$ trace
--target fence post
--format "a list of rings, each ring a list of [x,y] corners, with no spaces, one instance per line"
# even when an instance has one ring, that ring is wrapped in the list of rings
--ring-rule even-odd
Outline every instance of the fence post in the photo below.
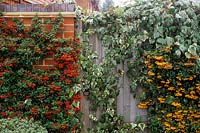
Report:
[[[81,130],[82,133],[87,133],[87,130],[90,126],[90,118],[89,120],[90,109],[89,111],[90,101],[88,100],[88,96],[85,96],[82,92],[81,95],[82,96],[81,103],[81,110],[83,114],[81,121],[82,121],[83,125],[82,129]],[[77,26],[76,30],[76,34],[81,34],[82,32],[82,22],[80,19],[77,23],[78,28]],[[80,36],[79,40],[80,38],[80,42],[82,42],[82,38]]]

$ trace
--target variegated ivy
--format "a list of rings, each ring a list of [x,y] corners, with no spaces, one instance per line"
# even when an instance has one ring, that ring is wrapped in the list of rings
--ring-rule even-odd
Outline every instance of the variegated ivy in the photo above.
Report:
[[[107,12],[103,13],[95,13],[82,17],[83,23],[83,32],[82,37],[84,41],[82,44],[85,50],[82,56],[82,65],[84,81],[83,83],[83,87],[90,92],[90,98],[93,104],[93,110],[100,106],[105,111],[99,121],[95,119],[97,123],[97,127],[94,131],[105,132],[109,131],[113,132],[120,129],[125,129],[115,123],[117,119],[115,98],[118,94],[117,84],[119,76],[127,71],[122,70],[117,75],[116,70],[117,64],[128,62],[128,69],[127,73],[131,82],[131,88],[135,97],[139,85],[148,88],[150,84],[145,84],[147,77],[146,69],[144,63],[145,57],[144,55],[148,53],[153,53],[157,50],[165,48],[168,46],[173,46],[173,54],[179,58],[180,58],[184,55],[188,59],[192,58],[195,56],[199,57],[200,46],[199,48],[200,38],[199,31],[200,9],[197,3],[193,3],[188,0],[135,0],[137,1],[133,4],[128,5],[121,8],[114,8]],[[105,56],[102,62],[98,65],[94,64],[93,61],[98,55],[93,53],[89,41],[89,37],[94,34],[97,34],[103,45],[105,52]],[[155,122],[149,123],[149,124],[152,129],[156,128],[156,120],[150,120]],[[147,98],[144,92],[141,96],[136,96],[143,99]],[[112,111],[107,111],[107,109],[114,110],[114,116]],[[196,64],[200,64],[198,58]],[[159,131],[164,131],[164,129],[160,129]]]

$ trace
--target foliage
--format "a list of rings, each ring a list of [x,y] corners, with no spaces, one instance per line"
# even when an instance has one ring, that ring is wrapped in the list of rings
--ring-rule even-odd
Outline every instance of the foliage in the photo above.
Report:
[[[199,9],[197,6],[197,4],[191,3],[188,1],[171,1],[163,0],[165,1],[157,0],[152,0],[148,1],[139,1],[129,7],[126,7],[126,16],[133,24],[131,35],[134,39],[134,43],[135,45],[136,51],[134,51],[136,58],[136,60],[129,62],[129,72],[130,76],[135,78],[130,78],[132,82],[132,89],[133,91],[137,89],[137,86],[143,84],[145,78],[144,69],[142,64],[145,51],[153,51],[158,48],[164,47],[167,45],[171,45],[175,43],[179,46],[176,51],[176,55],[179,56],[181,52],[184,52],[186,56],[189,56],[191,52],[198,52],[199,50],[198,46],[195,45],[199,43],[199,31],[198,33],[199,25]],[[134,77],[140,77],[139,78]]]
[[[146,66],[148,77],[147,81],[148,87],[146,90],[146,96],[143,100],[145,100],[137,106],[140,108],[148,108],[149,116],[149,126],[153,132],[198,132],[200,129],[200,125],[199,120],[200,114],[199,110],[200,102],[199,104],[200,98],[199,99],[200,90],[199,81],[200,75],[199,71],[200,69],[198,63],[197,65],[197,60],[199,57],[195,55],[188,59],[182,52],[179,58],[175,52],[178,46],[174,45],[170,46],[167,46],[164,50],[162,49],[155,51],[155,53],[151,53],[146,56]]]
[[[181,131],[192,132],[199,131],[198,118],[199,114],[198,110],[199,106],[199,90],[194,88],[198,88],[198,77],[194,78],[194,75],[199,75],[199,71],[198,67],[199,63],[199,45],[200,41],[199,34],[199,22],[200,18],[198,5],[189,1],[161,0],[138,0],[134,4],[119,8],[115,8],[109,12],[99,13],[94,13],[83,17],[84,26],[84,30],[82,35],[83,39],[82,47],[86,49],[83,52],[81,65],[83,70],[83,88],[89,92],[89,99],[91,99],[94,109],[101,108],[104,112],[100,118],[98,118],[92,114],[92,118],[97,124],[95,131],[104,132],[108,132],[107,128],[109,132],[113,132],[117,129],[119,129],[113,121],[118,118],[116,111],[116,97],[118,94],[117,84],[120,76],[123,76],[125,73],[129,75],[129,79],[131,83],[131,90],[134,96],[141,98],[142,102],[137,106],[141,108],[148,108],[149,122],[149,126],[153,132],[165,132]],[[100,64],[94,64],[94,60],[99,59],[98,55],[92,50],[92,44],[89,43],[89,38],[93,35],[97,35],[102,42],[103,47],[105,54]],[[151,61],[151,65],[145,67],[145,61],[147,57],[147,54],[153,57],[162,55],[163,61],[163,68],[161,69],[156,66],[154,57]],[[116,69],[118,64],[125,64],[128,63],[128,71]],[[176,77],[178,73],[180,76],[181,82],[186,82],[188,86],[178,86]],[[156,89],[157,85],[162,81],[154,78],[160,75],[163,79],[163,85],[161,89]],[[141,87],[146,88],[142,95],[136,95],[137,89]],[[174,86],[174,91],[168,91],[164,83],[164,82]],[[193,63],[195,67],[190,67],[188,68],[183,65],[185,63]],[[186,125],[184,129],[178,127],[183,123],[176,122],[176,119],[183,122]],[[149,74],[156,74],[151,79],[147,79]],[[170,117],[172,120],[166,117],[168,113],[172,113]],[[169,49],[169,53],[165,54],[165,48]],[[159,103],[158,98],[164,102],[164,104]],[[152,80],[155,82],[146,83],[146,81],[150,81]],[[184,116],[188,116],[188,120],[182,117]],[[183,80],[185,77],[188,81],[187,82]],[[181,66],[178,71],[175,69]],[[167,123],[162,123],[165,119]],[[111,123],[115,125],[114,127],[110,125]],[[165,103],[165,99],[167,99],[167,103]],[[187,110],[187,113],[182,112]],[[157,119],[158,116],[162,118]],[[181,88],[186,90],[180,90]],[[192,79],[191,81],[187,79]],[[164,100],[160,98],[165,98]]]
[[[135,27],[132,33],[135,39],[135,43],[140,53],[136,59],[136,62],[130,61],[129,66],[129,76],[132,81],[132,89],[137,92],[137,85],[144,86],[146,91],[140,97],[142,101],[138,106],[140,108],[148,108],[149,122],[149,126],[153,132],[199,132],[199,120],[198,122],[199,112],[198,110],[199,102],[198,77],[199,73],[199,40],[200,42],[199,33],[199,7],[197,4],[187,1],[168,1],[152,0],[150,1],[141,1],[130,7],[131,8],[126,7],[126,10],[133,11],[129,14],[127,14],[128,19],[134,23]],[[135,76],[142,76],[142,80],[134,79]],[[145,67],[144,62],[148,65]],[[140,69],[142,72],[137,73]],[[148,84],[145,84],[147,80]]]
[[[113,132],[128,132],[126,133],[133,132],[139,130],[144,130],[146,124],[142,123],[124,123],[122,116],[118,115],[116,111],[116,99],[118,95],[117,82],[118,80],[113,70],[114,69],[114,65],[110,62],[112,58],[106,58],[103,62],[99,64],[95,64],[94,61],[96,59],[97,55],[92,52],[92,46],[86,42],[82,43],[82,45],[83,49],[81,58],[82,78],[83,78],[82,82],[83,88],[85,92],[89,93],[89,99],[91,102],[90,110],[95,112],[98,108],[99,109],[103,112],[102,113],[99,119],[95,114],[90,114],[90,118],[95,126],[95,128],[89,130],[89,132],[94,133],[92,132],[102,133]],[[86,34],[88,33],[84,33],[82,34]]]
[[[66,130],[70,131],[80,126],[80,94],[76,93],[80,90],[79,83],[79,66],[78,64],[80,56],[79,43],[77,40],[60,39],[56,39],[56,35],[62,21],[62,15],[52,21],[47,22],[46,25],[52,26],[52,30],[48,31],[44,28],[43,24],[37,16],[33,18],[32,23],[30,27],[25,27],[21,21],[15,20],[14,25],[8,25],[4,17],[0,18],[0,60],[1,60],[0,67],[0,110],[1,114],[0,118],[8,118],[18,116],[33,118],[42,122],[43,126],[47,128],[49,132],[65,132]],[[44,58],[54,56],[54,65],[46,66],[40,66],[39,64]],[[38,64],[41,69],[38,69]]]
[[[25,119],[13,118],[11,119],[0,119],[0,133],[5,133],[6,131],[6,133],[10,132],[8,133],[24,132],[39,133],[37,132],[44,133],[48,133],[46,129],[40,125],[42,124],[38,122],[34,122],[32,118],[31,120]]]
[[[115,10],[114,12],[96,13],[89,15],[81,16],[83,21],[83,27],[82,40],[83,38],[82,47],[81,63],[82,73],[82,82],[83,88],[89,95],[88,97],[92,104],[91,105],[90,109],[95,112],[98,109],[102,111],[101,117],[97,117],[95,114],[91,114],[90,117],[96,127],[88,132],[97,132],[101,133],[106,132],[132,132],[138,130],[144,129],[144,123],[138,125],[133,123],[132,124],[128,124],[124,122],[122,116],[117,114],[116,106],[116,100],[119,93],[118,87],[118,81],[121,76],[123,76],[123,70],[116,74],[117,68],[117,64],[123,62],[126,58],[131,56],[131,52],[126,52],[130,45],[125,43],[129,39],[126,35],[126,32],[118,32],[128,30],[125,23],[123,21],[124,18],[121,12],[123,10]],[[101,57],[94,51],[90,42],[90,37],[93,37],[97,35],[103,43],[103,48],[105,55],[101,62],[97,62]]]

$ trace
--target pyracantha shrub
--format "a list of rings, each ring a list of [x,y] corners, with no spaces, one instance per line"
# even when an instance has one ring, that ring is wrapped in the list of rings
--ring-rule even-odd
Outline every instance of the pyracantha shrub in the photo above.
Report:
[[[62,21],[62,15],[52,21],[49,21],[47,24],[52,26],[52,30],[48,31],[43,27],[45,27],[41,20],[36,15],[33,19],[30,27],[25,27],[22,21],[16,20],[13,25],[8,25],[6,19],[3,17],[0,18],[0,114],[1,112],[0,118],[11,118],[17,116],[32,118],[39,121],[51,132],[64,132],[74,130],[80,125],[80,96],[78,92],[79,88],[79,66],[80,52],[79,41],[75,39],[60,39],[56,38],[57,32],[60,28]],[[45,58],[53,57],[54,65],[44,66],[39,65]]]

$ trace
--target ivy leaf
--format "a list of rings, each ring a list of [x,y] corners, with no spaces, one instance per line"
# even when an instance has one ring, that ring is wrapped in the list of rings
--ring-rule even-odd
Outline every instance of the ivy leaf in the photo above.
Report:
[[[179,49],[183,52],[185,52],[187,48],[182,44],[181,43]]]
[[[163,26],[158,27],[157,29],[161,36],[162,34],[163,36]]]
[[[131,90],[132,93],[136,94],[137,86],[137,82],[136,81],[132,81],[130,86]]]
[[[200,59],[198,59],[197,62],[198,66],[200,66]]]
[[[160,33],[156,31],[156,33],[155,31],[153,35],[155,40],[157,38],[160,36]]]
[[[128,27],[124,27],[126,26],[122,27],[122,30],[125,34],[128,30]]]
[[[135,121],[136,123],[140,123],[142,121],[142,117],[140,116],[136,116]]]
[[[181,53],[181,51],[179,49],[175,51],[175,54],[180,57]]]
[[[79,93],[77,92],[81,91],[81,89],[82,89],[80,84],[76,84],[73,88],[73,92],[75,93]]]
[[[174,43],[174,39],[171,37],[166,37],[166,40],[168,45],[172,45]]]
[[[157,39],[157,42],[161,44],[166,44],[166,40],[162,38],[158,38],[160,39]]]
[[[191,56],[191,54],[187,52],[185,52],[186,59],[187,57],[189,59]]]
[[[196,49],[195,45],[190,45],[188,49],[188,52],[192,54],[192,55],[196,55],[197,53],[196,54]]]
[[[138,126],[137,125],[136,123],[130,123],[132,129],[134,129]]]
[[[146,126],[147,125],[143,123],[139,123],[138,126],[143,132],[144,130]]]
[[[177,17],[175,18],[183,18],[178,14],[174,15]]]

